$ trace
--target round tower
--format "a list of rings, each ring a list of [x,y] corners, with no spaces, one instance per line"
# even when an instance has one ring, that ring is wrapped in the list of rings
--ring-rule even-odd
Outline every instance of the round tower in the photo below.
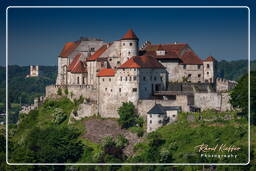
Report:
[[[121,45],[121,63],[123,63],[133,56],[138,56],[138,42],[139,40],[135,33],[134,33],[132,29],[129,29],[127,33],[124,35],[120,41]]]

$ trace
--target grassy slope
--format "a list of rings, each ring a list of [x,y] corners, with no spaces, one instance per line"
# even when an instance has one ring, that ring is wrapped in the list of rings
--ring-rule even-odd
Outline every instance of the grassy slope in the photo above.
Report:
[[[197,156],[199,155],[194,148],[196,146],[204,143],[210,146],[214,146],[217,144],[221,145],[222,143],[226,143],[228,146],[233,145],[238,146],[242,148],[241,153],[239,150],[239,159],[235,160],[232,160],[232,162],[246,162],[247,156],[247,146],[248,142],[247,135],[247,121],[244,119],[238,119],[227,121],[215,120],[217,121],[202,121],[188,122],[186,119],[187,113],[182,113],[178,122],[163,127],[157,130],[156,133],[159,134],[164,143],[159,146],[158,149],[160,151],[164,148],[169,148],[172,154],[173,160],[169,162],[211,162],[223,162],[220,160],[203,160]],[[143,155],[143,150],[150,147],[146,147],[150,139],[146,139],[145,142],[141,143],[138,147],[138,156]],[[206,116],[211,117],[212,113],[205,113]],[[234,117],[236,115],[233,113]]]

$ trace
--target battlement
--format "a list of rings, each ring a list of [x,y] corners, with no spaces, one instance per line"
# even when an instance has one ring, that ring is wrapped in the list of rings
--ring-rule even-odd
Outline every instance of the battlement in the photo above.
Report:
[[[237,82],[232,80],[228,80],[223,78],[216,78],[216,91],[219,92],[225,92],[230,90],[234,88],[237,84]]]

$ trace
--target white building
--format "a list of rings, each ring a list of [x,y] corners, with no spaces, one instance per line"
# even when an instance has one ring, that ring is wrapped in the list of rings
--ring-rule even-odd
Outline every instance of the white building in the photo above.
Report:
[[[160,104],[155,104],[147,113],[147,132],[151,132],[156,130],[164,125],[175,122],[178,118],[178,112],[182,111],[181,110],[181,108],[177,106],[163,106]]]

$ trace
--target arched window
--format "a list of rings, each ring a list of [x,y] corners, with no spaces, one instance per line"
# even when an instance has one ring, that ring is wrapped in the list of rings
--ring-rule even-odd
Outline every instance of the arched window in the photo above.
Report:
[[[79,77],[77,77],[77,84],[79,84]]]

